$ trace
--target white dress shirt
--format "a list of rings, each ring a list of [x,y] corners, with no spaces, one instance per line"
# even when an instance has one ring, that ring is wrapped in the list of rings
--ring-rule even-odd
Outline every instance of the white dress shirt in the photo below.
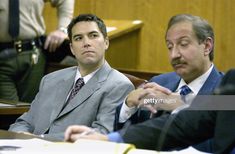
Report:
[[[77,69],[76,75],[74,81],[73,87],[74,87],[76,82],[79,78],[83,78],[84,81],[84,85],[89,81],[100,68],[98,68],[98,69],[83,77],[81,77],[81,74],[79,70],[79,66]],[[72,87],[66,99],[67,100],[72,90]]]

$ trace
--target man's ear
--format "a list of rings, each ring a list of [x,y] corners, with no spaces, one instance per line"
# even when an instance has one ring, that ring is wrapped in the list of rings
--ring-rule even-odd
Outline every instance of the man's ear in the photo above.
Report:
[[[210,37],[208,37],[205,41],[205,50],[204,55],[209,55],[213,48],[214,44],[213,39]]]
[[[70,49],[73,55],[75,56],[74,49],[73,51],[72,43],[69,44],[70,48]]]
[[[107,36],[105,39],[105,50],[107,50],[109,46],[109,38]]]

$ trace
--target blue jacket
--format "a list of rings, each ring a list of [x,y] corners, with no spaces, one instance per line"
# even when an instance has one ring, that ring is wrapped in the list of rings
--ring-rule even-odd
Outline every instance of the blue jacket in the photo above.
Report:
[[[171,90],[171,91],[175,91],[177,88],[181,78],[177,73],[173,72],[164,74],[156,76],[155,76],[148,81],[153,82],[155,82],[162,86],[167,88]],[[212,71],[204,84],[200,90],[199,89],[198,95],[206,95],[211,94],[214,90],[219,85],[221,80],[224,75],[224,74],[220,72],[214,67],[213,67]],[[150,115],[150,112],[145,110],[138,110],[135,114],[131,116],[129,120],[130,120],[131,124],[134,124],[145,121],[145,120],[149,119]],[[116,112],[114,126],[114,130],[118,130],[122,128],[124,124],[125,123],[119,123],[119,117],[120,111],[122,104],[117,107]],[[160,114],[162,114],[162,112],[158,112],[158,115],[156,115],[155,116],[156,118]]]

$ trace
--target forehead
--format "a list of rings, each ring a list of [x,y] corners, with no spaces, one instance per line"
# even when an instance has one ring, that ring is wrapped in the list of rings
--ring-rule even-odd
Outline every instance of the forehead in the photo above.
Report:
[[[194,31],[193,33],[192,23],[191,23],[187,21],[182,21],[184,22],[180,22],[173,25],[168,29],[166,36],[166,41],[170,41],[177,40],[184,37],[190,37],[188,38],[194,37]]]
[[[76,34],[85,34],[96,31],[97,32],[101,33],[101,32],[98,27],[97,23],[93,21],[84,21],[76,23],[72,29],[72,33],[73,35]]]

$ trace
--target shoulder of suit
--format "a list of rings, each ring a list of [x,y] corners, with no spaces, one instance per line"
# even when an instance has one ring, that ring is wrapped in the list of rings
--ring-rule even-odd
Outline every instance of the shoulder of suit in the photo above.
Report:
[[[46,75],[45,74],[45,78],[61,77],[63,77],[67,75],[69,73],[73,72],[77,70],[77,66],[72,66],[74,67],[70,67],[58,70],[50,73]]]
[[[169,72],[171,73],[166,73],[155,76],[150,79],[150,82],[154,82],[164,80],[164,81],[167,80],[180,79],[180,77],[177,73],[173,72]]]
[[[112,69],[109,75],[109,78],[112,78],[113,80],[122,81],[130,82],[131,83],[129,79],[122,73],[115,69]]]

